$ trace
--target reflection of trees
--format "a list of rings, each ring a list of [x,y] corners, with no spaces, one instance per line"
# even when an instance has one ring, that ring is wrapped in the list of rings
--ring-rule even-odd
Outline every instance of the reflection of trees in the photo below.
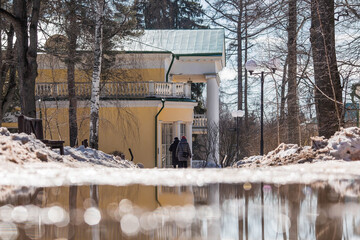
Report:
[[[77,211],[76,213],[77,205],[77,190],[78,190],[77,186],[70,186],[69,189],[69,208],[70,222],[69,226],[68,231],[69,240],[74,240],[76,239],[75,232],[75,224],[77,216]]]
[[[43,199],[43,188],[28,187],[16,186],[0,186],[0,206],[3,206],[7,204],[10,204],[14,206],[29,205],[42,205]],[[17,239],[28,240],[32,239],[26,235],[25,228],[25,224],[21,223],[17,224],[18,235]],[[4,237],[0,239],[5,239]]]
[[[291,226],[290,224],[289,234],[289,238],[292,239],[297,239],[299,234],[298,229],[298,221],[300,209],[300,204],[301,202],[304,198],[302,191],[304,187],[303,185],[295,184],[291,184],[293,185],[288,185],[281,187],[282,190],[280,191],[282,196],[288,199],[288,207],[290,212],[289,215]]]
[[[317,204],[318,214],[316,220],[316,240],[335,240],[342,239],[343,231],[343,223],[341,213],[336,211],[336,205],[342,202],[343,200],[340,195],[341,194],[336,193],[333,189],[328,186],[318,189],[318,200]]]

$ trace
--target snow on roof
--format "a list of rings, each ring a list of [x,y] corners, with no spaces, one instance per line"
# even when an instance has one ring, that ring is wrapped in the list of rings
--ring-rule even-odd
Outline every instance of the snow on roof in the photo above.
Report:
[[[125,41],[120,41],[120,45],[117,46],[117,50],[133,52],[170,52],[176,55],[216,55],[220,56],[224,55],[224,29],[206,29],[184,30],[144,30],[144,34],[138,37],[131,37]]]

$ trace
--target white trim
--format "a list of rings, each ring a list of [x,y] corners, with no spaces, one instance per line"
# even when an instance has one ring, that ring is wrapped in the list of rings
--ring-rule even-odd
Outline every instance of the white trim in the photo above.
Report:
[[[214,73],[207,73],[209,74],[204,74],[205,78],[207,81],[214,78],[216,79],[218,86],[219,88],[220,86],[220,77],[219,79],[218,74]]]
[[[161,100],[100,100],[100,107],[115,107],[119,108],[124,107],[130,108],[137,107],[161,107],[162,105]],[[196,106],[197,106],[197,103],[193,102],[183,102],[165,101],[165,107],[168,108],[192,109]],[[43,101],[43,104],[45,104],[47,109],[48,108],[68,108],[69,106],[69,101],[65,100],[66,101]],[[90,107],[90,101],[86,101],[82,100],[77,102],[77,107],[79,108],[83,108]]]

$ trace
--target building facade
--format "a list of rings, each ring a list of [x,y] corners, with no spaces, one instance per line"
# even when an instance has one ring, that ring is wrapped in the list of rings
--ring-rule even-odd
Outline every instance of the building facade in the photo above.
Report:
[[[171,153],[167,150],[175,137],[186,136],[191,147],[192,140],[194,117],[194,108],[197,104],[191,97],[191,83],[206,83],[206,92],[207,124],[213,132],[219,121],[219,83],[218,73],[225,65],[224,29],[203,29],[201,30],[145,30],[142,36],[123,41],[110,53],[104,54],[104,65],[101,79],[99,137],[99,149],[108,153],[116,151],[123,152],[127,159],[131,159],[130,150],[133,155],[135,163],[142,163],[146,167],[171,167]],[[67,67],[60,57],[45,53],[38,56],[39,74],[36,83],[36,91],[38,114],[44,121],[44,133],[46,138],[66,140],[64,144],[69,145],[69,117],[68,110],[69,106],[67,82]],[[77,103],[78,144],[89,137],[90,103],[91,87],[91,64],[91,52],[79,52],[81,60],[76,64],[75,76]],[[208,144],[211,150],[210,161],[219,162],[218,139],[218,134],[214,134],[215,139]],[[196,123],[201,117],[197,116]]]

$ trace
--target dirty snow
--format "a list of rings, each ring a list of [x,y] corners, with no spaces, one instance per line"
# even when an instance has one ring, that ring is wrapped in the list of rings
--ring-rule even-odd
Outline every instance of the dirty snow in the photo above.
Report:
[[[312,137],[312,146],[308,146],[300,147],[296,144],[281,144],[274,150],[263,156],[253,156],[239,161],[234,164],[234,167],[244,168],[245,167],[251,168],[275,166],[279,166],[293,164],[299,164],[333,160],[338,160],[349,161],[360,160],[360,128],[354,127],[342,129],[334,134],[330,139],[326,139],[323,137]]]
[[[50,163],[61,166],[78,167],[87,166],[85,167],[94,166],[119,167],[125,168],[136,167],[134,164],[129,161],[121,159],[120,157],[107,154],[101,151],[81,146],[77,148],[64,147],[65,156],[59,155],[59,151],[52,150],[34,136],[23,133],[17,134],[12,134],[5,128],[0,128],[0,164],[7,165],[15,164],[14,168],[43,162]]]
[[[292,183],[302,183],[307,184],[322,181],[328,181],[360,179],[360,161],[353,161],[335,160],[342,158],[348,160],[353,160],[357,158],[360,135],[359,129],[355,128],[344,129],[329,140],[322,138],[313,138],[313,147],[300,147],[283,144],[264,157],[258,156],[242,160],[244,164],[255,168],[197,169],[139,169],[133,163],[105,153],[84,147],[74,148],[65,147],[65,157],[48,148],[40,141],[31,136],[24,134],[11,134],[4,128],[0,128],[0,185],[39,187],[45,187],[67,185],[85,185],[90,184],[123,186],[133,184],[177,186],[182,185],[196,185],[200,186],[213,183],[227,183],[262,182],[283,184]],[[304,164],[292,164],[301,162]],[[253,167],[259,165],[264,167]]]

